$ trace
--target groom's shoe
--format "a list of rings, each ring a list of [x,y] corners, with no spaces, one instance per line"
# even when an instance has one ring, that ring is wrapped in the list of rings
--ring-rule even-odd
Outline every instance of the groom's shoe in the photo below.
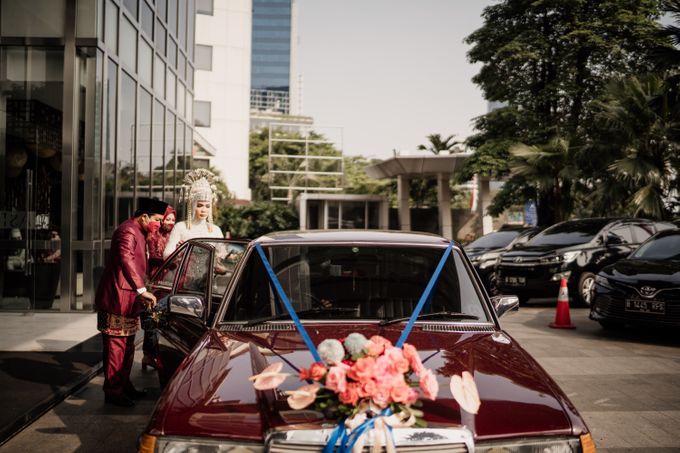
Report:
[[[134,389],[136,388],[132,388],[130,389],[125,391],[124,394],[126,397],[132,400],[137,400],[142,399],[147,395],[147,391],[146,389],[140,390]]]

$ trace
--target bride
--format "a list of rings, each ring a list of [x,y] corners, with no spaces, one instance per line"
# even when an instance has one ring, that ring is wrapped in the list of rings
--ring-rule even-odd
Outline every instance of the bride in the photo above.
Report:
[[[197,238],[224,238],[223,234],[219,227],[213,223],[212,208],[214,200],[219,193],[214,184],[216,176],[208,170],[202,169],[197,169],[188,173],[184,179],[185,184],[183,190],[186,203],[187,220],[176,223],[171,233],[163,253],[164,259],[172,254],[177,247],[187,240]]]

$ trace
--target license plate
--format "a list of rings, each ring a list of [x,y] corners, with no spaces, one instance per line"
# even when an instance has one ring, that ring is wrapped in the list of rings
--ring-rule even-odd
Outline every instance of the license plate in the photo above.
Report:
[[[525,277],[506,276],[505,279],[505,283],[510,286],[524,286],[526,285],[526,281]]]
[[[657,314],[665,314],[665,302],[659,301],[648,300],[632,299],[627,299],[625,302],[625,311],[633,312],[637,312]]]

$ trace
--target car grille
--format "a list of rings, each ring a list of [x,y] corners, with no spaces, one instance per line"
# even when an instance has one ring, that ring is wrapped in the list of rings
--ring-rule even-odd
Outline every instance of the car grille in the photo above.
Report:
[[[403,453],[432,452],[465,453],[469,452],[465,444],[442,444],[440,445],[406,446],[401,446],[396,448],[396,452]],[[316,445],[306,445],[298,443],[285,443],[277,441],[272,441],[267,452],[272,453],[319,452],[323,452],[323,447]],[[372,452],[371,447],[365,446],[362,451],[365,452]],[[382,447],[381,452],[386,451],[385,447]]]
[[[420,324],[419,325],[422,331],[439,332],[494,332],[495,330],[493,325],[473,325],[471,324],[463,325],[436,323]]]
[[[281,331],[291,331],[295,329],[292,322],[287,322],[283,323],[264,323],[251,326],[247,326],[244,324],[224,324],[219,328],[224,331],[247,332],[258,332]]]
[[[515,256],[507,257],[503,256],[501,259],[501,264],[509,266],[516,266],[520,267],[529,266],[540,264],[548,264],[546,263],[541,263],[541,257],[533,257],[529,256],[513,257]],[[516,261],[519,259],[521,261]]]

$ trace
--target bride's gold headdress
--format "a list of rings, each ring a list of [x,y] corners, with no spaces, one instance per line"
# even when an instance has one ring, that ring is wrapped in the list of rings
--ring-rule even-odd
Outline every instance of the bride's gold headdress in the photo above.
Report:
[[[197,202],[202,201],[209,201],[211,209],[208,218],[208,230],[212,233],[213,215],[213,204],[218,199],[221,193],[215,184],[219,181],[218,177],[208,170],[204,169],[194,169],[186,174],[184,178],[181,194],[181,198],[186,202],[187,224],[187,228],[191,228],[191,221]]]

